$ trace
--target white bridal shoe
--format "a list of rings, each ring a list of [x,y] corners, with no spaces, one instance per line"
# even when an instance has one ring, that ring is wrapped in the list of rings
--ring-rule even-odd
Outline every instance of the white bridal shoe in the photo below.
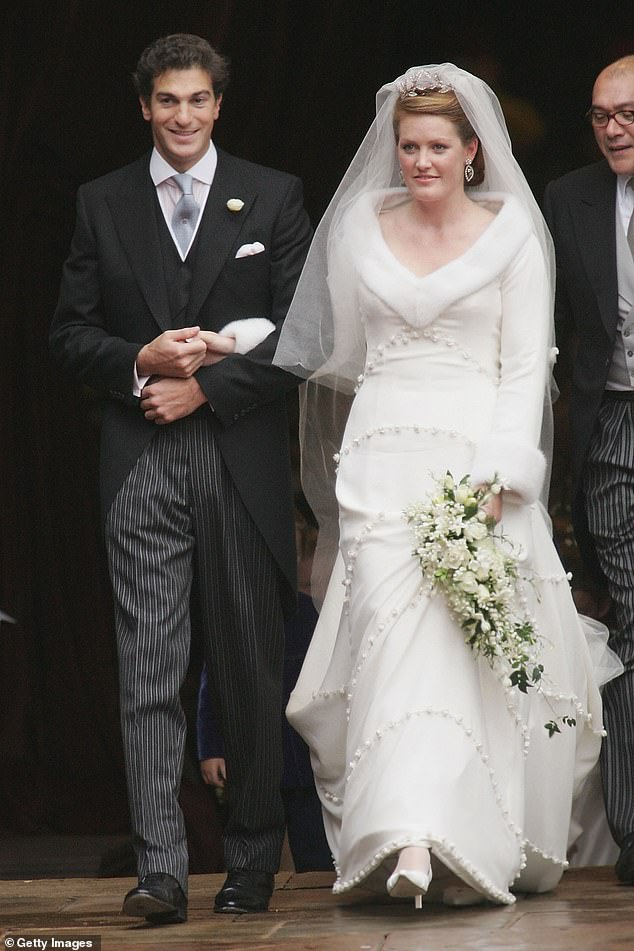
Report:
[[[392,897],[414,897],[416,909],[422,909],[422,896],[428,891],[432,878],[432,873],[429,849],[422,847],[409,847],[401,850],[395,871],[388,879],[386,885],[388,894]]]

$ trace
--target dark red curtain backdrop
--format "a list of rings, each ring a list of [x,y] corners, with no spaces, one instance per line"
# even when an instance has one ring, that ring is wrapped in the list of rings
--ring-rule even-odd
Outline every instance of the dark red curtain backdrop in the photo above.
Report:
[[[109,591],[99,530],[96,480],[99,403],[95,395],[61,381],[47,360],[47,333],[74,218],[76,186],[136,157],[151,144],[128,79],[141,49],[158,35],[179,30],[202,33],[232,58],[234,74],[217,127],[217,142],[232,152],[297,173],[304,180],[308,210],[316,223],[374,112],[374,90],[412,64],[450,60],[487,75],[505,101],[517,152],[539,197],[546,180],[594,157],[591,138],[582,121],[595,73],[614,57],[634,50],[630,3],[602,6],[601,22],[582,5],[481,3],[417,5],[410,1],[200,0],[36,3],[28,0],[3,13],[0,89],[0,608],[16,618],[17,624],[0,626],[0,833],[115,833],[127,831],[127,810],[118,719],[116,662]]]

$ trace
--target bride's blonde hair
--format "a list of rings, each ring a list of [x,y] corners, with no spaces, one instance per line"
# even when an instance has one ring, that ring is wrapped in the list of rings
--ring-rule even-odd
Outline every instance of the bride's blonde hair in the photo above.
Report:
[[[474,175],[469,184],[473,186],[481,184],[484,179],[485,165],[483,151],[480,143],[456,96],[452,90],[446,92],[435,89],[428,89],[419,95],[399,96],[396,101],[393,114],[393,125],[395,137],[398,142],[400,123],[404,115],[432,115],[444,117],[453,123],[462,142],[465,146],[474,139],[478,140],[478,148],[472,164]]]

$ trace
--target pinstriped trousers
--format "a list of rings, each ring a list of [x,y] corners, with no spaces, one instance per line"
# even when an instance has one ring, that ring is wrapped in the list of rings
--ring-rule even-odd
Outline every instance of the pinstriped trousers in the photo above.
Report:
[[[602,745],[601,762],[602,777],[608,820],[615,841],[621,846],[627,837],[634,835],[634,401],[605,398],[601,405],[596,428],[590,446],[584,473],[584,486],[589,527],[595,543],[601,567],[606,577],[615,612],[616,628],[611,633],[609,642],[624,664],[624,673],[606,685],[603,692],[604,718],[607,736]]]
[[[278,571],[269,550],[245,508],[226,469],[206,414],[197,414],[158,429],[115,498],[106,522],[106,543],[114,597],[119,666],[121,716],[129,800],[140,879],[150,872],[168,872],[187,890],[188,859],[184,823],[178,800],[187,726],[178,694],[187,670],[190,645],[190,594],[194,575],[198,584],[207,663],[224,735],[231,814],[225,833],[225,867],[272,871],[278,870],[285,825],[280,790],[282,766],[281,723],[284,628],[280,604]]]

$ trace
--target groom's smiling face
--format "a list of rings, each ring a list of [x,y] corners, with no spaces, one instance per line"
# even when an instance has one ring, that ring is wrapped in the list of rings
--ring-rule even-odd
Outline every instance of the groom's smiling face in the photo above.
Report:
[[[155,147],[164,159],[179,172],[183,172],[194,166],[207,151],[215,122],[219,114],[222,96],[215,98],[211,75],[200,67],[181,70],[169,70],[155,77],[150,101],[140,98],[142,117],[150,123]]]

